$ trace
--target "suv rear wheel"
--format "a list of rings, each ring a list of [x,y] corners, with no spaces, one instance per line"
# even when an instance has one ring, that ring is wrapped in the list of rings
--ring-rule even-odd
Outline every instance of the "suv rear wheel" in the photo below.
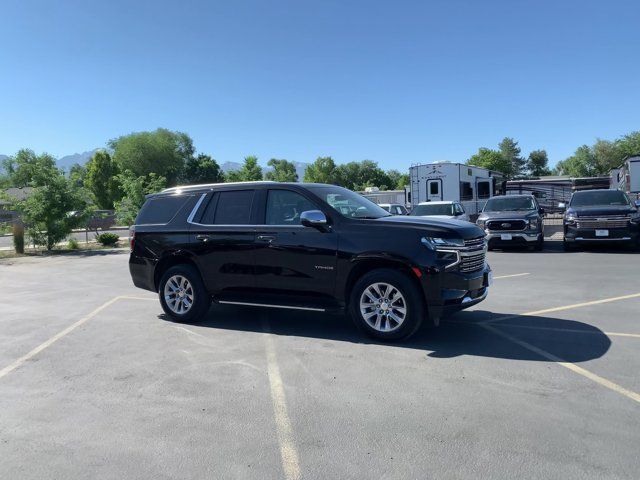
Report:
[[[175,321],[180,322],[190,322],[201,319],[207,312],[211,303],[211,299],[205,289],[199,274],[195,268],[190,265],[183,264],[171,267],[164,273],[160,281],[158,292],[161,305],[165,313]]]
[[[406,338],[413,334],[421,325],[424,313],[424,306],[419,290],[409,278],[399,271],[388,269],[377,269],[363,275],[356,283],[353,288],[350,296],[349,309],[351,317],[359,328],[372,337],[383,340],[394,340]]]

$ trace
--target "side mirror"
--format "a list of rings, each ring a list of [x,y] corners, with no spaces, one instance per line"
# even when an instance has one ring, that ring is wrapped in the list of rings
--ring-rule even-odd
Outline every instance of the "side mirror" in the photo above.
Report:
[[[558,202],[558,207],[563,210],[566,209],[566,203],[564,202],[560,202],[559,204]]]
[[[544,208],[539,208],[538,212],[539,212],[540,215],[544,215],[545,211]]]
[[[637,208],[640,208],[640,199],[637,200],[636,199],[634,203]]]
[[[323,227],[327,225],[327,219],[325,215],[322,211],[318,210],[309,210],[301,213],[300,220],[301,224],[306,227],[319,228]]]

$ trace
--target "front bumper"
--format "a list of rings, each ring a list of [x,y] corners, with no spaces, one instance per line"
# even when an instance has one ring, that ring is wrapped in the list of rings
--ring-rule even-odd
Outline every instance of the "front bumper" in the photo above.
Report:
[[[543,231],[504,231],[496,232],[485,230],[487,243],[490,247],[499,246],[525,246],[540,241],[540,239],[543,235]],[[510,239],[504,239],[504,236],[510,236]]]
[[[608,235],[604,236],[596,236],[596,229],[588,228],[577,228],[574,226],[565,224],[564,231],[564,240],[571,243],[576,242],[594,243],[619,242],[627,242],[632,243],[638,241],[640,227],[636,224],[632,224],[627,227],[621,228],[598,229],[601,230],[607,230]]]
[[[439,319],[479,303],[486,298],[491,281],[491,269],[487,263],[484,268],[475,272],[465,273],[454,271],[423,275],[422,280],[422,285],[427,304],[429,319],[437,325]]]

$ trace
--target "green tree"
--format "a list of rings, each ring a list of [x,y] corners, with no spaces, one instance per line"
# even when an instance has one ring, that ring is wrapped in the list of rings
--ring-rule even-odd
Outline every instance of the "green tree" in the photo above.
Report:
[[[263,179],[262,168],[258,164],[258,158],[255,156],[246,156],[242,167],[238,170],[228,172],[227,176],[227,180],[232,182],[247,181],[258,181]]]
[[[546,150],[535,150],[530,153],[527,162],[526,167],[529,173],[529,175],[537,177],[548,175],[551,173],[548,167],[548,158]]]
[[[608,174],[611,169],[619,167],[622,163],[625,156],[621,148],[621,141],[611,141],[598,139],[591,148],[595,162],[595,169],[600,175]]]
[[[130,225],[134,223],[137,215],[145,200],[146,194],[156,193],[166,187],[166,179],[154,173],[151,173],[145,176],[137,176],[129,170],[117,175],[123,193],[123,197],[117,203],[115,208],[117,221],[123,225]]]
[[[106,150],[99,150],[92,156],[87,165],[87,172],[85,181],[85,185],[92,194],[95,200],[97,206],[101,209],[113,209],[115,203],[122,198],[122,194],[118,179],[119,169],[113,158],[109,154]]]
[[[365,160],[360,162],[350,162],[336,167],[336,182],[340,185],[353,190],[363,190],[367,187],[378,187],[383,190],[394,188],[395,185],[389,177],[383,170],[379,168],[376,162],[369,160]]]
[[[26,227],[27,234],[36,245],[45,245],[49,251],[59,242],[63,240],[71,233],[72,229],[81,225],[84,221],[88,212],[88,206],[83,192],[58,171],[48,178],[46,184],[41,184],[34,187],[31,193],[25,200],[17,202],[16,207]]]
[[[60,171],[56,166],[56,162],[54,157],[46,153],[37,156],[31,149],[21,149],[14,157],[10,157],[5,163],[5,168],[9,174],[11,184],[15,187],[38,186],[46,184],[52,176],[60,175]]]
[[[108,145],[113,151],[113,159],[121,172],[128,170],[138,177],[145,177],[152,173],[166,178],[168,185],[175,185],[182,170],[188,160],[193,157],[195,151],[192,140],[186,133],[170,131],[161,127],[154,131],[146,131],[133,133],[111,140]]]
[[[304,182],[333,184],[336,183],[336,166],[334,160],[330,157],[319,157],[305,169],[304,178]]]
[[[297,182],[298,180],[295,164],[284,159],[277,159],[273,158],[268,161],[268,166],[272,167],[272,171],[265,172],[265,179],[268,180],[280,182]]]
[[[389,179],[392,185],[391,189],[397,189],[401,190],[410,184],[410,179],[408,174],[402,174],[397,170],[393,169],[386,172],[387,176]]]
[[[70,167],[68,176],[70,180],[75,187],[81,188],[85,188],[85,183],[87,171],[86,166],[80,165],[79,163],[75,163]]]
[[[555,169],[555,173],[559,175],[566,175],[572,177],[587,177],[596,176],[598,172],[595,155],[592,149],[587,145],[583,145],[577,149],[575,153],[570,157],[558,163]]]
[[[181,178],[181,183],[186,184],[220,183],[225,181],[224,173],[217,162],[211,156],[204,154],[199,154],[198,156],[187,159]]]
[[[640,155],[640,131],[636,131],[628,134],[619,139],[617,142],[618,147],[620,156],[623,158]],[[612,168],[618,167],[622,162],[621,160],[620,163]]]
[[[521,155],[521,150],[518,145],[518,142],[509,137],[506,137],[498,144],[500,152],[506,161],[508,161],[511,167],[508,174],[511,178],[516,178],[523,175],[526,161]]]
[[[467,161],[467,165],[470,165],[488,169],[502,173],[508,177],[511,175],[512,164],[510,160],[504,157],[500,151],[494,150],[487,148],[481,147],[476,154],[472,155]]]

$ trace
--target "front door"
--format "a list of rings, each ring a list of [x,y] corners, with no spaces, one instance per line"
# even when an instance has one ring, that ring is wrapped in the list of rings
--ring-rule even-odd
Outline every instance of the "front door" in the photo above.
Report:
[[[432,179],[427,181],[427,201],[442,201],[442,183],[441,179]]]
[[[334,296],[336,272],[337,234],[329,229],[322,231],[316,228],[301,226],[300,221],[301,212],[320,209],[312,201],[296,191],[283,189],[270,189],[262,192],[264,205],[263,225],[258,225],[256,229],[256,247],[255,252],[256,270],[256,287],[261,293],[277,296],[290,297],[291,301],[300,304],[306,301],[328,301]]]

